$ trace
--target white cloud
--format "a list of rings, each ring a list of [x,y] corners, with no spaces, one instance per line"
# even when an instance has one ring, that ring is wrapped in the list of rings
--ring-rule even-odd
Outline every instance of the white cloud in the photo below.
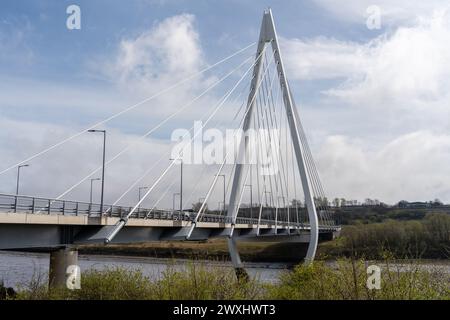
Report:
[[[375,198],[393,203],[402,199],[413,200],[430,200],[436,197],[449,202],[450,186],[448,182],[450,157],[450,109],[448,103],[450,97],[450,9],[420,11],[421,5],[413,1],[411,14],[407,17],[392,9],[396,23],[407,18],[407,23],[397,25],[382,35],[365,43],[361,43],[322,37],[311,39],[283,39],[282,46],[289,75],[295,79],[303,81],[332,80],[317,85],[324,95],[311,103],[302,113],[304,120],[314,119],[314,125],[308,125],[312,121],[306,121],[309,136],[322,135],[324,141],[313,140],[320,172],[329,195],[362,200],[367,197]],[[367,6],[349,0],[339,8],[329,6],[331,10],[336,10],[354,16]],[[382,2],[382,9],[389,4]],[[350,8],[355,11],[346,12]]]
[[[120,42],[115,59],[107,64],[106,71],[112,79],[129,88],[137,88],[149,92],[164,88],[168,83],[172,84],[199,70],[205,64],[198,34],[194,26],[195,17],[189,13],[170,17],[156,24],[150,29],[135,37],[124,39]]]
[[[447,80],[450,74],[450,33],[448,12],[442,11],[421,20],[409,20],[408,25],[397,27],[385,34],[366,43],[361,43],[320,37],[311,39],[282,39],[282,48],[289,78],[306,81],[333,80],[320,100],[309,102],[310,108],[302,111],[302,119],[312,117],[313,121],[305,121],[308,136],[313,136],[320,173],[329,196],[363,199],[369,197],[391,202],[403,199],[411,200],[440,198],[450,202],[448,184],[450,156],[450,136],[441,133],[450,130],[449,86]],[[110,114],[125,104],[130,105],[203,68],[206,63],[193,16],[184,14],[165,19],[140,35],[123,39],[108,62],[96,67],[107,74],[119,90],[108,99],[102,100],[99,95],[81,88],[69,90],[63,86],[39,85],[29,84],[25,87],[14,83],[0,90],[0,99],[14,107],[34,105],[40,108],[44,106],[79,112],[78,116]],[[99,164],[99,141],[91,136],[83,137],[35,162],[23,177],[25,191],[46,196],[56,196]],[[0,163],[11,164],[74,132],[62,126],[29,121],[15,121],[2,118],[1,123]],[[108,202],[115,200],[121,192],[164,153],[170,144],[155,138],[141,143],[134,150],[108,169]],[[137,109],[133,116],[143,121],[146,131],[162,118],[190,100],[212,80],[207,77],[199,77],[176,91]],[[199,119],[218,100],[212,93],[193,107],[194,112],[180,115],[183,127],[190,128],[190,119]],[[122,133],[111,124],[108,152],[111,156],[137,136]],[[199,178],[198,169],[186,168],[185,183],[190,186],[200,181],[202,191],[207,189],[214,168],[210,168],[204,179]],[[67,198],[86,199],[89,185],[85,184]],[[3,190],[14,187],[14,172],[1,178]],[[171,208],[172,193],[178,191],[176,184],[163,205]],[[134,189],[125,202],[134,203],[137,195]],[[136,122],[124,122],[122,117],[116,123],[124,127]],[[219,120],[233,115],[229,112],[218,116]],[[161,172],[168,160],[154,171]],[[149,177],[142,185],[150,184],[153,177]],[[148,201],[156,200],[159,191]],[[172,180],[179,176],[176,168]],[[80,100],[68,101],[67,96]],[[320,108],[323,104],[334,108]],[[294,81],[292,91],[297,92]],[[88,100],[96,101],[94,107]]]
[[[369,105],[385,103],[396,104],[400,107],[404,107],[441,99],[447,97],[450,87],[447,80],[450,75],[450,11],[436,12],[430,19],[422,19],[420,23],[412,27],[399,27],[391,36],[381,37],[367,44],[362,52],[366,52],[364,63],[358,64],[361,68],[360,73],[349,74],[347,81],[340,88],[329,90],[329,94],[348,100],[352,100],[356,103]]]
[[[450,175],[450,167],[446,164],[450,163],[450,135],[440,135],[425,131],[418,131],[398,137],[381,148],[376,150],[371,150],[362,142],[355,139],[343,136],[330,136],[317,155],[318,166],[324,183],[330,196],[357,199],[362,200],[369,197],[392,203],[403,199],[410,200],[432,200],[436,197],[448,202],[450,198],[450,186],[448,182]]]
[[[201,45],[199,34],[195,25],[195,16],[190,14],[182,14],[167,18],[154,24],[152,28],[148,29],[136,36],[125,38],[121,40],[113,57],[106,58],[106,62],[96,64],[91,67],[106,75],[116,86],[121,94],[136,102],[147,98],[181,81],[205,68],[207,64]],[[209,73],[199,75],[167,94],[162,95],[148,103],[149,108],[141,109],[141,115],[160,119],[167,116],[192,100],[218,79]],[[213,90],[196,102],[195,108],[183,116],[192,120],[201,118],[218,100]]]
[[[322,37],[318,37],[313,39],[289,39],[281,38],[282,52],[283,57],[288,68],[289,75],[291,79],[309,80],[325,79],[344,78],[354,75],[361,75],[363,72],[363,68],[367,63],[367,51],[364,46],[354,42],[339,41],[339,40]]]
[[[339,86],[330,89],[326,92],[332,96],[361,105],[371,105],[389,102],[403,108],[407,101],[408,107],[413,103],[440,99],[449,92],[450,86],[447,80],[450,75],[450,10],[435,11],[431,17],[421,19],[415,25],[407,27],[399,27],[390,34],[384,34],[364,44],[325,38],[320,38],[304,40],[295,39],[283,41],[286,61],[292,76],[297,79],[307,80],[324,79],[339,79],[343,80]]]
[[[404,24],[416,19],[418,15],[429,15],[437,8],[448,6],[448,2],[445,0],[430,0],[426,1],[420,0],[398,0],[394,1],[390,0],[352,0],[340,1],[339,4],[333,0],[313,0],[316,4],[332,13],[337,18],[350,22],[365,25],[368,14],[366,10],[371,6],[374,5],[378,6],[381,10],[381,20],[382,26],[387,24],[392,25]]]
[[[79,181],[101,165],[101,152],[102,140],[100,136],[87,133],[30,162],[30,167],[25,169],[21,175],[21,194],[27,194],[45,197],[56,197]],[[162,157],[166,156],[142,182],[143,184],[150,183],[156,178],[169,163],[170,149],[171,144],[166,141],[150,138],[140,141],[137,136],[124,134],[107,126],[107,161],[128,145],[133,144],[129,151],[107,166],[106,175],[107,184],[105,201],[110,204],[114,201],[135,181],[150,167],[154,165]],[[47,124],[43,127],[40,122],[26,121],[18,121],[1,118],[0,123],[1,129],[0,136],[1,163],[12,164],[19,159],[23,159],[75,133],[64,126]],[[67,199],[87,201],[89,194],[89,179],[64,197]],[[15,189],[16,170],[12,170],[0,177],[3,192],[13,193]],[[137,186],[124,199],[122,203],[135,203]],[[166,188],[169,181],[165,180],[161,185]],[[94,194],[98,201],[98,188]],[[92,177],[100,177],[100,171]],[[156,195],[148,199],[154,199]]]
[[[201,49],[199,36],[194,26],[195,16],[184,14],[166,19],[136,37],[122,40],[113,56],[105,63],[96,65],[93,70],[106,73],[119,90],[109,87],[91,89],[87,86],[47,83],[40,81],[8,78],[7,84],[0,91],[0,98],[5,104],[1,111],[20,119],[0,118],[0,152],[0,162],[8,166],[48,147],[80,130],[81,122],[91,124],[97,121],[88,119],[101,119],[134,104],[160,90],[168,87],[205,67],[206,63]],[[161,159],[160,163],[139,185],[151,185],[169,164],[170,152],[170,126],[179,125],[189,129],[193,124],[192,119],[199,119],[208,115],[217,102],[214,93],[209,93],[189,110],[172,119],[169,128],[163,126],[149,138],[140,142],[107,168],[106,203],[112,203],[137,179],[151,166]],[[23,186],[21,193],[52,197],[56,197],[101,164],[101,140],[88,133],[32,161],[32,165],[22,176]],[[212,81],[212,77],[201,76],[159,98],[148,102],[126,115],[107,124],[107,160],[122,150],[126,145],[136,141],[140,135],[152,128],[166,116],[187,103]],[[194,185],[198,182],[203,185],[191,200],[203,196],[213,176],[214,169],[209,168],[205,180],[199,181],[199,168],[186,168],[184,177],[186,185]],[[171,182],[178,177],[179,168],[175,167],[143,205],[147,207],[157,199]],[[67,199],[86,200],[89,194],[89,180],[67,195]],[[13,192],[15,184],[15,171],[0,176],[0,183],[3,192]],[[212,123],[232,117],[227,103]],[[159,207],[172,208],[172,194],[178,190],[177,183]],[[120,203],[131,204],[136,202],[137,185]],[[70,115],[78,119],[70,124],[70,128],[58,123],[63,119],[69,121]],[[140,132],[135,135],[123,133],[124,127],[127,131]],[[55,119],[46,119],[47,113]],[[25,115],[27,109],[31,114]]]

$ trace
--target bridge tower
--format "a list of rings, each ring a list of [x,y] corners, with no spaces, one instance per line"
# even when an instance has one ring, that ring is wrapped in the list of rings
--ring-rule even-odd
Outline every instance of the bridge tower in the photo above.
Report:
[[[319,223],[314,200],[314,196],[311,187],[310,176],[306,162],[305,155],[306,151],[304,146],[301,142],[301,128],[300,119],[290,90],[283,63],[273,17],[271,9],[264,11],[260,32],[256,55],[256,64],[254,65],[253,76],[248,99],[246,113],[243,124],[243,131],[245,132],[249,129],[255,103],[254,97],[259,87],[261,81],[262,59],[262,53],[266,46],[271,46],[275,61],[278,75],[278,80],[282,89],[283,100],[296,160],[304,193],[306,206],[311,230],[310,233],[310,239],[305,259],[307,263],[312,261],[315,256],[318,242],[319,232]],[[232,225],[228,237],[228,246],[231,259],[238,276],[243,269],[242,264],[236,244],[236,240],[233,236],[233,232],[239,208],[239,195],[241,194],[243,186],[242,180],[243,176],[244,162],[244,158],[248,150],[248,142],[243,134],[240,142],[239,151],[234,173],[227,215],[232,220]]]

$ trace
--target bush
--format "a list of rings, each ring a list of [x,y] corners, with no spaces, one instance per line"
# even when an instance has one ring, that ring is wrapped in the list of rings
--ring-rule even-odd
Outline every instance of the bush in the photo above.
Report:
[[[348,257],[365,257],[371,259],[383,259],[383,252],[388,251],[392,253],[394,257],[401,259],[438,258],[450,258],[450,215],[441,213],[439,214],[429,214],[424,220],[416,221],[400,221],[388,220],[382,223],[366,224],[359,224],[348,226],[344,226],[342,232],[342,240],[339,247],[340,252],[336,252],[336,247],[331,253],[336,254],[340,253]],[[329,249],[326,245],[324,249]]]
[[[389,299],[387,300],[398,299],[406,300],[413,299],[450,299],[449,275],[436,270],[422,270],[419,265],[410,264],[407,268],[398,265],[392,266],[387,259],[381,267],[381,290],[369,290],[366,285],[367,277],[366,271],[367,263],[361,260],[340,259],[333,265],[328,265],[324,262],[319,261],[309,265],[299,265],[291,272],[287,272],[282,275],[279,284],[267,286],[267,299],[328,300]]]
[[[32,281],[28,287],[20,290],[17,298],[29,300],[50,299],[63,300],[67,299],[78,300],[164,300],[172,299],[189,300],[205,300],[254,299],[261,296],[262,287],[255,279],[247,282],[237,280],[233,270],[229,268],[209,267],[192,263],[187,266],[185,270],[178,271],[169,266],[162,276],[157,278],[152,278],[144,276],[141,271],[121,268],[114,268],[103,270],[90,270],[83,273],[81,281],[81,289],[72,291],[64,288],[47,290],[47,285],[43,282]]]

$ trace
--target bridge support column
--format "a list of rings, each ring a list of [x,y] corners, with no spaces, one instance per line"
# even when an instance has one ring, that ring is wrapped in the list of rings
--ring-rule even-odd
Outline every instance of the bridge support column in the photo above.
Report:
[[[247,281],[249,277],[246,271],[243,266],[238,250],[235,238],[229,236],[228,241],[228,246],[230,257],[232,261],[233,266],[235,270],[236,275],[239,281]]]
[[[60,288],[64,287],[70,289],[75,289],[79,288],[80,278],[80,270],[78,264],[78,250],[71,248],[63,248],[58,250],[50,252],[49,280],[49,288]]]

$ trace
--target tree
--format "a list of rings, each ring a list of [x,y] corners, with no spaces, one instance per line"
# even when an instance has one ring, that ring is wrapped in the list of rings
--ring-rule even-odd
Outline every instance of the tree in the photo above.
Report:
[[[291,207],[295,208],[299,207],[298,208],[302,207],[302,202],[300,200],[294,199],[291,202]]]
[[[316,206],[325,207],[329,205],[329,201],[328,201],[327,197],[314,197],[314,201],[316,205]]]
[[[202,202],[197,202],[192,204],[192,208],[194,212],[198,212],[201,208],[203,204]],[[208,207],[206,203],[203,209],[203,212],[207,212],[208,211]]]
[[[333,201],[333,206],[335,207],[339,207],[340,205],[340,199],[339,198],[335,198]]]

